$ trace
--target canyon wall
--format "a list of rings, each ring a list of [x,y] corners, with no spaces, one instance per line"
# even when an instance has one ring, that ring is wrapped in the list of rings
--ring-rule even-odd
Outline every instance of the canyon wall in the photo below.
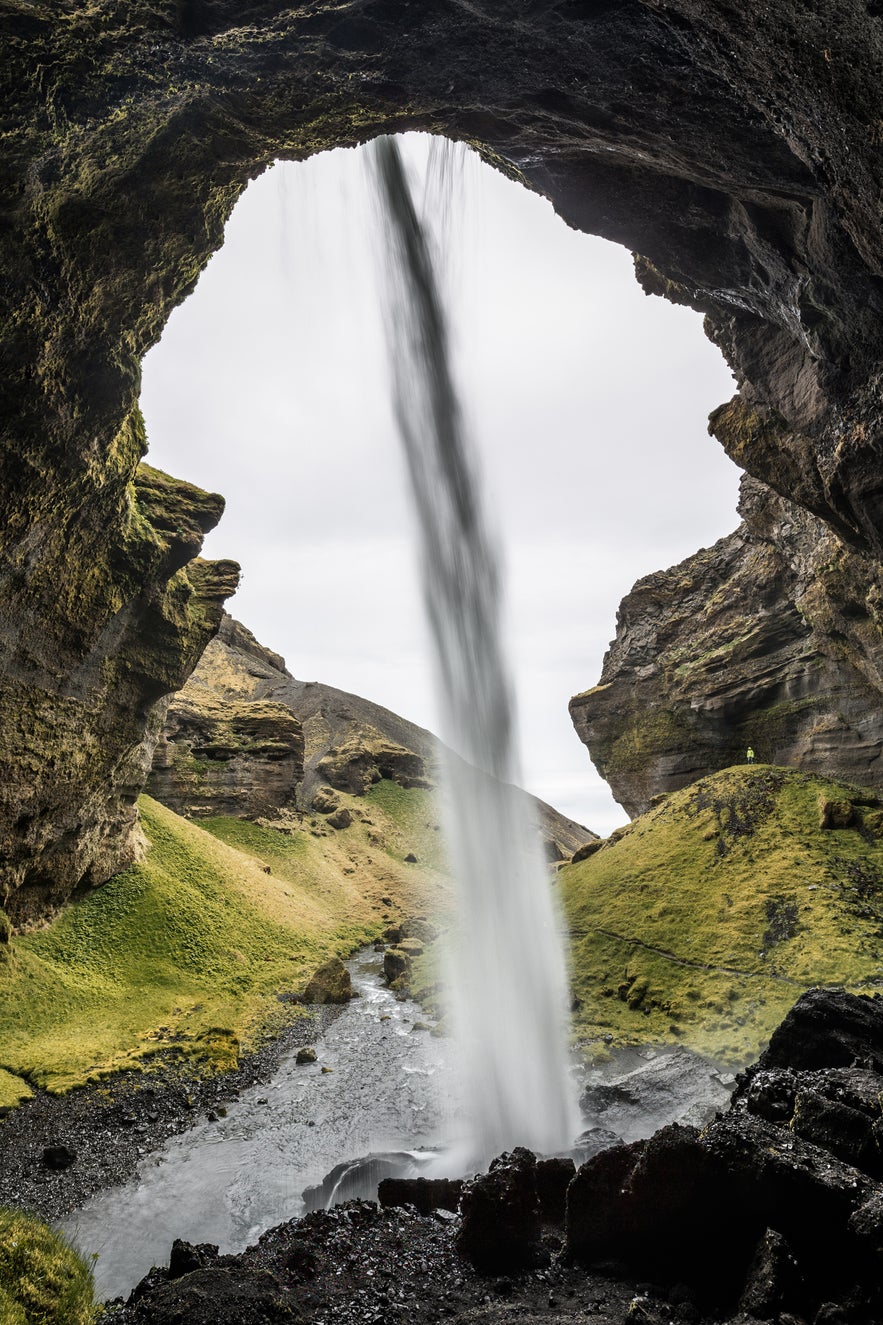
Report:
[[[881,179],[883,27],[878,0],[772,0],[746,13],[725,0],[522,0],[286,4],[278,0],[5,1],[0,7],[0,57],[5,76],[0,243],[3,561],[0,582],[3,898],[13,917],[26,917],[111,873],[133,851],[133,797],[143,775],[162,697],[179,686],[217,622],[217,601],[234,586],[235,570],[195,564],[194,520],[165,520],[163,502],[181,508],[172,483],[135,482],[144,442],[137,411],[140,362],[222,238],[224,221],[248,180],[278,157],[294,158],[405,128],[424,128],[470,141],[498,167],[548,196],[568,223],[630,247],[645,289],[697,308],[736,373],[740,394],[713,417],[714,432],[740,466],[828,525],[858,555],[878,557],[883,549],[881,442]],[[880,636],[871,617],[857,670],[874,685]],[[196,496],[200,532],[220,508]]]
[[[786,765],[874,787],[883,786],[883,657],[880,646],[883,576],[878,562],[845,546],[826,524],[751,478],[744,478],[740,506],[743,522],[736,532],[671,569],[640,579],[619,607],[616,637],[605,657],[600,684],[570,701],[575,728],[617,799],[632,816],[647,811],[654,796],[676,790],[711,772],[743,761],[750,746],[760,762]]]

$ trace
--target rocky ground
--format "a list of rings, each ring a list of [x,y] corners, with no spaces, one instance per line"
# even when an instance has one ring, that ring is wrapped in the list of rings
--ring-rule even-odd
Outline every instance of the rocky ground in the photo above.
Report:
[[[238,1092],[271,1077],[282,1055],[292,1048],[312,1043],[341,1009],[332,1006],[316,1007],[257,1052],[244,1058],[238,1070],[207,1078],[173,1067],[151,1073],[121,1072],[99,1083],[58,1096],[40,1092],[0,1120],[0,1204],[28,1210],[51,1223],[79,1206],[100,1190],[129,1180],[145,1156],[162,1145],[170,1135],[186,1131],[200,1116],[221,1117]]]
[[[114,1305],[106,1318],[115,1325],[170,1325],[174,1322],[267,1325],[289,1321],[342,1322],[534,1321],[636,1323],[727,1321],[732,1325],[871,1325],[881,1319],[879,1264],[883,1243],[883,1000],[815,989],[802,997],[774,1036],[765,1055],[739,1079],[732,1105],[702,1131],[674,1123],[645,1141],[616,1145],[596,1155],[575,1172],[568,1160],[539,1161],[525,1150],[503,1157],[464,1187],[455,1213],[449,1185],[419,1180],[380,1185],[381,1206],[358,1201],[281,1226],[239,1257],[219,1257],[215,1248],[175,1243],[169,1269],[152,1271],[128,1300]]]

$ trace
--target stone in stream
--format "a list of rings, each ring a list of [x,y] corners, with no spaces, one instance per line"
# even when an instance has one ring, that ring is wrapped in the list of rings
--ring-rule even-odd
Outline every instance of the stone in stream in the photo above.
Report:
[[[407,979],[410,974],[411,964],[410,954],[401,947],[394,947],[386,950],[383,963],[384,975],[388,984],[392,987],[399,987],[398,982]]]
[[[333,957],[316,970],[307,985],[302,997],[304,1003],[313,1004],[343,1004],[349,1002],[353,994],[350,974],[340,957]]]
[[[315,1047],[311,1046],[305,1046],[298,1050],[296,1056],[295,1061],[297,1065],[315,1063],[317,1059],[317,1053]]]

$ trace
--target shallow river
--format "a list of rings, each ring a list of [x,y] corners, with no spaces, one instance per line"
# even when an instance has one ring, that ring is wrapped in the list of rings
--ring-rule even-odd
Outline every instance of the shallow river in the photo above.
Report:
[[[337,1163],[380,1151],[431,1147],[449,1132],[448,1119],[455,1111],[449,1042],[412,1027],[423,1015],[415,1002],[399,1002],[381,983],[381,965],[375,953],[362,953],[348,964],[359,996],[346,1007],[317,1044],[318,1062],[297,1067],[293,1050],[269,1082],[245,1090],[219,1121],[203,1121],[146,1158],[137,1178],[125,1186],[102,1193],[66,1220],[62,1227],[87,1256],[97,1253],[96,1280],[99,1299],[126,1294],[152,1265],[166,1263],[172,1239],[217,1243],[223,1252],[242,1250],[268,1228],[304,1213],[303,1189],[319,1183]]]

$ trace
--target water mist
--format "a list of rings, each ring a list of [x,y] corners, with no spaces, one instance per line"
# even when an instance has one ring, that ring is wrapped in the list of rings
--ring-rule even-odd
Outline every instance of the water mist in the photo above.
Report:
[[[519,780],[512,683],[502,644],[499,558],[484,515],[480,484],[452,377],[446,321],[426,230],[416,209],[396,140],[386,137],[372,144],[372,160],[382,212],[387,259],[387,315],[393,371],[395,415],[406,457],[419,534],[423,591],[430,629],[443,738],[463,757],[450,756],[447,767],[447,846],[458,887],[458,912],[452,961],[454,1018],[466,1093],[463,1165],[479,1164],[518,1144],[546,1153],[570,1147],[578,1127],[578,1115],[567,1065],[567,984],[562,942],[539,836],[527,810],[527,798],[512,785]],[[433,160],[441,183],[449,188],[452,171],[443,154]]]

